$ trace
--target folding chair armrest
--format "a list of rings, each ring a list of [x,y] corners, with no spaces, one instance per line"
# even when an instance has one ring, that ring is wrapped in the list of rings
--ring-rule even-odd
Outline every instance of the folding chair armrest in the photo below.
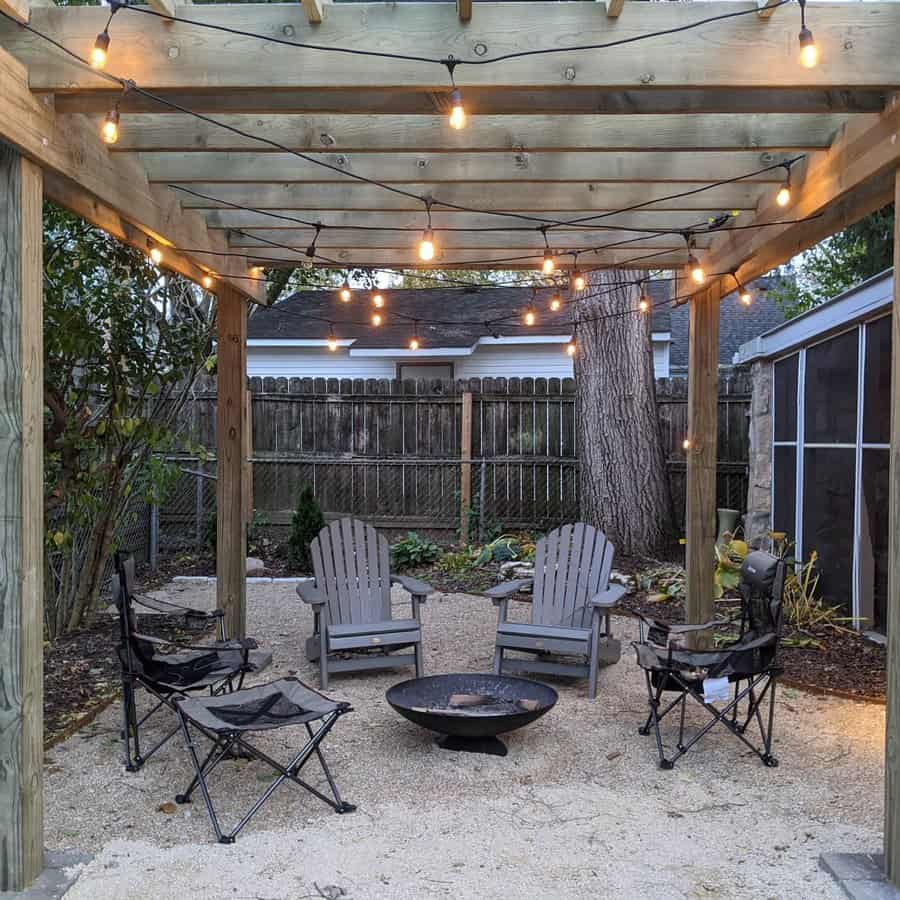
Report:
[[[499,605],[501,601],[507,600],[513,595],[525,588],[533,586],[533,579],[521,579],[504,582],[484,591],[484,595],[492,600],[495,606]]]
[[[668,626],[670,634],[675,635],[693,633],[711,629],[722,624],[717,620],[710,620],[701,624],[690,624],[672,625]]]
[[[614,584],[609,586],[606,590],[598,593],[590,599],[590,605],[594,607],[605,608],[610,608],[616,605],[626,593],[626,586],[619,584]]]
[[[436,591],[428,584],[422,581],[409,576],[399,575],[391,575],[390,580],[391,584],[398,584],[415,597],[417,597],[420,603],[424,603],[427,597]]]
[[[296,593],[302,601],[314,607],[320,607],[325,605],[326,601],[325,596],[321,594],[315,582],[299,582],[296,588]]]
[[[232,639],[225,641],[216,641],[209,644],[197,644],[185,643],[152,635],[147,635],[142,633],[134,632],[130,635],[134,639],[160,646],[165,646],[183,649],[213,651],[232,650],[247,651],[258,648],[258,643],[254,638]]]

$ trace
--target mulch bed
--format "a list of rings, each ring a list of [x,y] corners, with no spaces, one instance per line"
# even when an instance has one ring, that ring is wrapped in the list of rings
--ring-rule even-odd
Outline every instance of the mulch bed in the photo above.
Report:
[[[44,745],[46,749],[64,740],[89,723],[111,702],[119,697],[121,689],[121,675],[116,650],[119,640],[118,620],[113,616],[99,612],[79,631],[62,636],[52,643],[46,643],[44,650]],[[139,627],[150,633],[174,640],[193,641],[206,636],[201,632],[185,630],[181,618],[155,615],[138,618]]]

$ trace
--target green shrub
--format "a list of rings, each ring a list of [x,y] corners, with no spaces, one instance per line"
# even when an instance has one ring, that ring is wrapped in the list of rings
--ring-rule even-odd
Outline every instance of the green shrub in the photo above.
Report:
[[[403,570],[433,563],[441,556],[441,550],[436,543],[421,538],[414,532],[408,532],[407,537],[396,542],[391,546],[392,564],[398,570]]]
[[[294,568],[307,572],[312,571],[312,562],[309,549],[311,541],[315,538],[326,523],[320,506],[314,495],[311,485],[305,484],[300,492],[295,511],[292,518],[288,543],[288,563]]]

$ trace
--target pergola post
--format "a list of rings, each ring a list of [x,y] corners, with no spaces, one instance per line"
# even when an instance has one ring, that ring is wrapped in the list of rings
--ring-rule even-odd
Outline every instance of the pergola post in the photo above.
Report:
[[[226,623],[230,637],[244,637],[246,632],[246,561],[247,493],[244,488],[246,436],[246,377],[247,303],[231,286],[222,285],[217,292],[217,325],[218,329],[217,368],[217,605],[226,612]]]
[[[887,604],[887,634],[888,638],[886,700],[887,712],[886,735],[884,853],[887,878],[894,885],[900,887],[900,217],[895,216],[892,337],[891,438],[889,484],[889,537],[888,556],[889,566]],[[900,211],[900,168],[895,175],[895,209]]]
[[[686,489],[686,615],[688,623],[700,623],[712,618],[714,598],[713,548],[715,540],[718,379],[720,288],[716,282],[706,290],[695,295],[690,302],[689,346],[687,462]]]
[[[43,439],[42,250],[42,169],[0,141],[0,298],[0,540],[0,788],[0,891],[21,891],[39,875],[43,862],[43,604]]]

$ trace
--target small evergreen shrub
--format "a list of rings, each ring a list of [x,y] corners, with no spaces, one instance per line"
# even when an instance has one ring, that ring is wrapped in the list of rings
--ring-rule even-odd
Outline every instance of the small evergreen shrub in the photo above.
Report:
[[[310,544],[326,523],[320,506],[314,495],[311,485],[307,484],[300,491],[295,511],[292,518],[288,543],[288,561],[291,567],[306,572],[312,571],[312,562],[310,554]]]
[[[396,542],[391,548],[392,562],[395,569],[402,570],[429,564],[435,562],[441,555],[441,549],[436,543],[421,538],[414,532],[408,532],[407,537]]]

